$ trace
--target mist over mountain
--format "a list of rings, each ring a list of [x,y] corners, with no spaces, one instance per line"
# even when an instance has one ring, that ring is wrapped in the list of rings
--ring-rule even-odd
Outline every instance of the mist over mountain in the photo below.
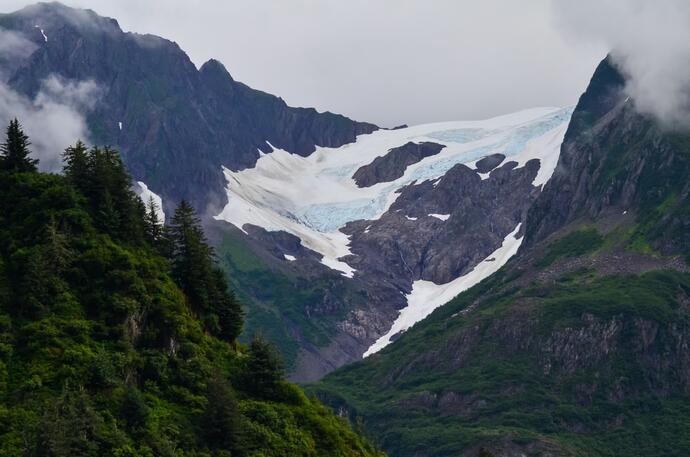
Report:
[[[177,43],[157,36],[123,31],[117,20],[57,3],[40,3],[0,16],[0,121],[9,124],[0,153],[0,221],[0,434],[8,454],[75,455],[75,448],[126,455],[377,455],[376,445],[392,456],[660,456],[689,454],[690,370],[690,151],[687,66],[690,11],[683,2],[553,2],[565,33],[612,47],[574,107],[532,107],[490,118],[384,128],[337,114],[288,106],[283,99],[240,83],[214,58],[197,67]],[[304,395],[284,378],[299,382],[340,417]]]
[[[571,2],[558,0],[554,2],[557,19],[564,31],[577,39],[605,45],[610,51],[611,59],[626,77],[624,90],[633,99],[639,112],[652,115],[666,128],[687,131],[690,127],[690,79],[687,63],[690,56],[690,4],[681,0],[671,0],[655,4],[641,0],[623,1],[612,0]],[[611,27],[610,18],[616,18],[616,27]]]

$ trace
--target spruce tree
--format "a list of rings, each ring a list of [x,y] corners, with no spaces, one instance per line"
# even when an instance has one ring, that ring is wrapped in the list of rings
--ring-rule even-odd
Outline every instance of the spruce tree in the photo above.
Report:
[[[172,276],[188,298],[189,303],[193,310],[201,315],[208,331],[232,343],[241,333],[243,319],[243,312],[239,303],[228,287],[223,273],[215,264],[215,256],[205,237],[200,221],[191,205],[183,200],[177,208],[166,231],[165,239],[169,246],[169,256],[172,266]]]
[[[150,197],[146,207],[146,211],[145,224],[147,240],[152,246],[156,246],[159,242],[161,238],[163,229],[162,223],[159,219],[158,214],[159,208],[152,196]]]
[[[262,335],[257,333],[253,338],[249,348],[250,355],[247,368],[247,382],[250,390],[258,396],[270,399],[277,399],[280,394],[278,390],[280,382],[284,379],[284,366],[281,358],[275,347],[265,340]]]
[[[171,246],[172,276],[188,298],[192,306],[199,311],[207,311],[209,307],[209,290],[211,286],[209,279],[211,274],[212,259],[213,253],[207,243],[199,220],[190,204],[183,200],[178,206],[174,214],[168,229],[168,236]]]
[[[55,218],[52,214],[46,227],[45,238],[45,244],[48,264],[56,275],[62,273],[72,261],[74,256],[69,242],[69,237],[61,231]]]
[[[29,157],[30,152],[28,148],[30,144],[28,137],[24,132],[17,118],[11,121],[6,131],[6,142],[0,145],[1,163],[2,169],[17,172],[32,172],[37,170],[38,160]]]
[[[145,219],[146,215],[146,209],[141,199],[131,190],[132,180],[116,150],[106,147],[102,148],[96,147],[87,150],[85,145],[80,141],[74,146],[67,148],[63,154],[64,165],[63,169],[66,177],[88,200],[91,212],[94,215],[99,228],[105,231],[114,238],[126,241],[131,244],[138,244],[143,242],[146,235]]]
[[[201,418],[201,422],[205,443],[211,449],[221,449],[233,452],[240,452],[243,437],[242,420],[234,391],[228,381],[216,374],[208,380],[206,397],[207,403]]]
[[[74,186],[86,195],[89,190],[91,175],[90,171],[89,156],[86,145],[82,141],[78,141],[75,145],[67,148],[63,153],[63,173]]]
[[[213,290],[212,303],[212,308],[218,319],[218,336],[229,341],[234,341],[242,332],[244,317],[244,312],[234,293],[230,290],[224,272],[220,268],[214,267],[212,273]]]

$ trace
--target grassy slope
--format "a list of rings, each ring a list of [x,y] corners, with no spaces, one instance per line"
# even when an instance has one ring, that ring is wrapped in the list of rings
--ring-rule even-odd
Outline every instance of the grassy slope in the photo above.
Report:
[[[344,317],[347,309],[333,310],[323,305],[327,300],[327,294],[335,294],[335,298],[342,303],[351,303],[364,298],[350,289],[338,272],[327,272],[316,278],[303,278],[286,271],[281,271],[261,259],[236,232],[229,231],[225,233],[222,241],[217,249],[221,264],[228,273],[231,284],[246,305],[247,313],[245,337],[249,338],[256,331],[260,331],[277,345],[284,357],[289,368],[293,368],[299,353],[299,340],[316,347],[322,347],[328,345],[335,330],[335,324]],[[317,311],[323,307],[328,308],[321,312]],[[315,311],[308,313],[308,308]]]

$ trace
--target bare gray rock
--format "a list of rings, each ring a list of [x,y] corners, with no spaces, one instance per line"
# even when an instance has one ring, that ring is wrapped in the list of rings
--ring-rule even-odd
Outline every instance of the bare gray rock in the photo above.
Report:
[[[383,156],[378,157],[369,164],[362,166],[354,173],[353,178],[359,187],[369,187],[382,182],[388,182],[393,181],[403,176],[407,167],[420,161],[427,157],[437,154],[446,146],[431,142],[416,143],[408,142],[405,145],[391,149]]]

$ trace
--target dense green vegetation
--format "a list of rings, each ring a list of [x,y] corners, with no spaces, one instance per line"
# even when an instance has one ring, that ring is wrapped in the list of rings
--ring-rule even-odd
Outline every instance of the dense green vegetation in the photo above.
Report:
[[[557,260],[563,258],[580,256],[596,250],[603,244],[603,238],[595,228],[584,228],[573,232],[555,241],[548,246],[547,252],[538,265],[542,267],[548,266]]]
[[[245,241],[231,232],[224,234],[223,240],[218,249],[218,257],[225,270],[229,273],[231,284],[245,293],[240,297],[248,306],[246,322],[247,332],[242,340],[248,342],[255,331],[261,331],[278,346],[285,360],[287,369],[292,370],[298,355],[298,344],[293,333],[296,328],[300,330],[301,338],[318,347],[327,345],[330,341],[337,322],[345,316],[347,309],[337,310],[330,309],[319,315],[319,319],[314,319],[304,310],[310,308],[317,311],[330,295],[354,306],[367,298],[357,292],[338,272],[330,272],[316,278],[306,278],[288,270],[280,271],[270,266],[252,251]]]
[[[679,334],[687,335],[690,322],[685,307],[690,300],[690,275],[673,271],[655,271],[637,276],[600,277],[585,269],[565,276],[558,282],[523,288],[513,287],[517,277],[508,267],[441,308],[379,354],[331,374],[311,389],[332,405],[349,409],[352,420],[363,421],[389,455],[456,455],[476,445],[506,440],[516,444],[545,443],[559,447],[558,455],[601,456],[681,456],[690,453],[690,400],[679,372],[685,357],[682,349],[674,349]],[[643,347],[642,339],[649,337],[640,328],[655,329],[653,346]],[[611,340],[603,337],[614,328],[620,329]],[[464,315],[461,311],[474,303],[478,308]]]
[[[0,157],[0,455],[5,456],[365,456],[379,453],[317,401],[307,398],[299,388],[284,381],[282,364],[274,348],[258,335],[247,348],[235,341],[242,327],[242,310],[225,282],[191,207],[182,202],[168,227],[159,226],[153,205],[147,209],[130,190],[131,181],[115,151],[107,148],[88,148],[79,143],[66,151],[64,175],[40,173],[27,153],[29,144],[18,123],[12,123]]]

